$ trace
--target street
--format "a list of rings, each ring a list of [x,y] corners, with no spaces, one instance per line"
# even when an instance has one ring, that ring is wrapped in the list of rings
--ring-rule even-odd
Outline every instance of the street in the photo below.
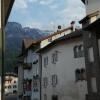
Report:
[[[7,95],[9,96],[5,96],[5,100],[17,100],[17,95]]]

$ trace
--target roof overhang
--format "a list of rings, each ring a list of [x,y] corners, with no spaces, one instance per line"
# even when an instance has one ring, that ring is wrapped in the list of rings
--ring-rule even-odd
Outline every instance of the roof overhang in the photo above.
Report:
[[[1,0],[2,2],[1,2],[1,10],[3,11],[1,12],[3,14],[3,17],[4,17],[4,23],[6,26],[7,20],[8,20],[14,2],[15,0]],[[4,6],[4,7],[3,6]],[[4,8],[4,9],[3,8]]]
[[[88,25],[89,26],[84,27],[83,30],[92,32],[96,32],[96,34],[100,34],[100,18],[94,22],[93,23]]]
[[[97,12],[94,12],[88,15],[78,22],[81,24],[84,22],[85,22],[91,18],[95,16],[98,16],[99,15],[99,11],[95,11]]]

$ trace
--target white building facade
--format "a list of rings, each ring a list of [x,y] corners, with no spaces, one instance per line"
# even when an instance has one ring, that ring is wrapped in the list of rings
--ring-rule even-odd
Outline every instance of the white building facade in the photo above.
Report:
[[[67,40],[67,38],[59,42],[60,41],[53,43],[55,44],[50,45],[45,48],[40,50],[39,52],[41,53],[42,59],[42,80],[41,89],[42,87],[41,94],[42,100],[85,100],[85,97],[87,93],[87,83],[85,73],[85,62],[84,58],[83,45],[82,38],[78,37],[76,38]]]

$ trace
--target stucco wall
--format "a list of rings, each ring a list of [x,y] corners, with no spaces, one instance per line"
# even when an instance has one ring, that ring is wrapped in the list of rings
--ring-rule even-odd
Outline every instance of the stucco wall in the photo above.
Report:
[[[83,57],[81,58],[74,58],[73,48],[75,45],[79,45],[83,43],[79,40],[77,39],[72,41],[71,41],[67,43],[68,42],[62,43],[54,47],[46,52],[45,51],[42,55],[42,80],[43,78],[44,77],[48,77],[49,83],[48,81],[48,85],[46,89],[43,86],[43,79],[42,82],[42,100],[44,100],[44,94],[47,94],[47,100],[51,100],[52,96],[52,95],[56,94],[57,96],[58,94],[59,100],[85,100],[85,95],[87,91],[87,86],[86,81],[81,81],[77,82],[79,83],[75,82],[75,70],[78,68],[85,68],[85,62]],[[53,53],[57,50],[59,52],[58,57],[58,62],[55,64],[50,63],[52,62],[51,59],[52,53]],[[57,74],[58,78],[58,83],[56,87],[52,87],[51,82],[51,77],[53,74]],[[48,56],[48,63],[47,68],[44,68],[44,60],[43,58],[45,57]]]

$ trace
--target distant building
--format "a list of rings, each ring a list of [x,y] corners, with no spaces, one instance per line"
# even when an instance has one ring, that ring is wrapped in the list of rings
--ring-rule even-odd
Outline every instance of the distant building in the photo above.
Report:
[[[5,76],[5,85],[4,83],[5,89],[5,94],[17,94],[18,88],[18,76],[16,74],[12,73],[7,73]]]

